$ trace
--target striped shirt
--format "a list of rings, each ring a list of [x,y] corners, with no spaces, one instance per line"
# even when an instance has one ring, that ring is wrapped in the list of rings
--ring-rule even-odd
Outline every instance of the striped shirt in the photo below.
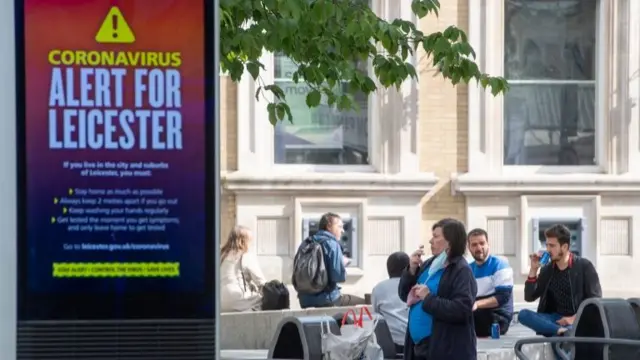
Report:
[[[495,310],[497,314],[510,321],[513,313],[513,288],[514,282],[513,275],[513,271],[506,259],[489,255],[484,263],[479,266],[474,260],[470,265],[476,279],[478,290],[476,300],[485,299],[491,297],[496,297],[499,305]]]

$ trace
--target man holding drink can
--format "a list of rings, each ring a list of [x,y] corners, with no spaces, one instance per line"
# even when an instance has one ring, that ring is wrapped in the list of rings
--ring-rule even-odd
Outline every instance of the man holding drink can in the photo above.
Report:
[[[545,230],[546,246],[546,251],[535,253],[529,256],[531,264],[528,278],[525,284],[525,300],[530,303],[539,299],[537,312],[525,309],[518,314],[518,321],[541,335],[549,337],[562,335],[572,327],[579,306],[585,299],[603,296],[598,275],[593,265],[588,259],[577,256],[570,251],[571,232],[565,225],[555,225]]]

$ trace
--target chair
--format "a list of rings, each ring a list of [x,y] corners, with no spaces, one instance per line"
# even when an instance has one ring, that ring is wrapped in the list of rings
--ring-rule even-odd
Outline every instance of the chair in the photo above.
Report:
[[[268,355],[268,359],[292,359],[315,360],[322,360],[322,327],[324,323],[328,322],[330,331],[334,334],[339,335],[340,331],[338,324],[332,317],[326,316],[304,316],[300,317],[287,317],[281,320],[279,324],[272,340]]]
[[[631,298],[627,300],[631,305],[631,306],[635,313],[638,323],[640,324],[640,298]]]
[[[391,334],[390,330],[386,321],[381,315],[373,315],[379,317],[375,330],[376,339],[378,344],[381,348],[385,359],[395,359],[397,356],[396,351],[396,347]]]
[[[557,350],[560,344],[567,343],[575,346],[572,352],[575,359],[604,360],[623,360],[640,358],[640,324],[637,319],[637,313],[629,301],[622,299],[608,299],[592,298],[584,301],[579,307],[574,324],[574,329],[563,337],[555,338],[531,338],[519,340],[514,347],[517,357],[522,360],[528,360],[521,349],[523,345],[530,344],[551,343]],[[561,357],[568,359],[562,351]]]

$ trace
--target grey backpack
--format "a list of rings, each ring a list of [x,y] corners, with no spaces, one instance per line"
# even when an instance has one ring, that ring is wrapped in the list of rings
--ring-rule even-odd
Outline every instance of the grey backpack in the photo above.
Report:
[[[322,241],[315,241],[310,237],[303,241],[294,259],[292,281],[295,290],[300,294],[316,294],[322,292],[328,285],[329,281],[324,259],[324,253],[322,245]]]

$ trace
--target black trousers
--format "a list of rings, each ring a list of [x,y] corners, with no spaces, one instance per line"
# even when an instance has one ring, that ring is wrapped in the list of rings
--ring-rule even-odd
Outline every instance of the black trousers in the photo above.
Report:
[[[428,360],[429,351],[430,345],[430,338],[428,337],[419,342],[419,343],[414,345],[413,360]]]
[[[493,309],[477,309],[474,313],[475,331],[477,337],[491,337],[491,328],[493,323],[498,323],[500,328],[500,334],[502,335],[506,334],[509,328],[510,322],[509,320],[499,315],[497,315]]]

